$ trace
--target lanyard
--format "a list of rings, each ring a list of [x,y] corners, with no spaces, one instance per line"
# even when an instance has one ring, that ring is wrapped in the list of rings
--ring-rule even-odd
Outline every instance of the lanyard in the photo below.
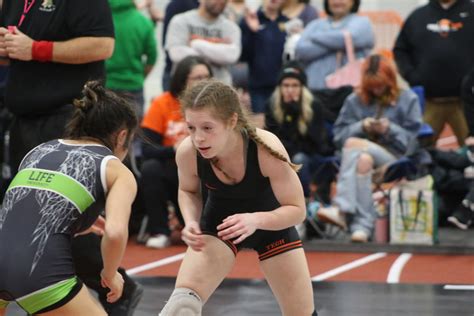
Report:
[[[18,26],[19,28],[23,22],[27,13],[28,13],[34,4],[35,2],[35,0],[24,0],[24,7],[23,12],[19,21]],[[29,1],[29,5],[28,3]]]

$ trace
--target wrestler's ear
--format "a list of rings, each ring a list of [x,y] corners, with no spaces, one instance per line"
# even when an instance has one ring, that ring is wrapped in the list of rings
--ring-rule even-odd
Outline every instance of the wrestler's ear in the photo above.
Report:
[[[121,129],[117,134],[116,143],[118,148],[127,148],[128,146],[128,130],[126,129]]]
[[[237,125],[238,119],[238,113],[234,112],[230,119],[229,120],[229,125],[230,129],[234,129]]]

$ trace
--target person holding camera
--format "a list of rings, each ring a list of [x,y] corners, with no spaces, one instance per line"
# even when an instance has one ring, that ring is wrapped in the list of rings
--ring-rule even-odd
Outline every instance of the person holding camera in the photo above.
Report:
[[[380,55],[372,55],[367,58],[362,67],[362,77],[361,86],[348,96],[335,123],[334,130],[334,141],[336,146],[342,149],[342,158],[337,185],[337,192],[332,206],[320,209],[317,214],[321,220],[329,222],[344,228],[348,227],[351,234],[351,240],[355,242],[367,242],[373,230],[376,216],[372,194],[372,175],[374,168],[382,167],[394,161],[399,157],[404,155],[410,142],[416,137],[422,122],[421,110],[417,96],[410,90],[400,89],[396,81],[397,73],[394,64],[388,59]]]

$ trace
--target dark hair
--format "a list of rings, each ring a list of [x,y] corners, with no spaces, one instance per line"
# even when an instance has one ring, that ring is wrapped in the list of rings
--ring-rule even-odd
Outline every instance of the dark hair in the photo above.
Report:
[[[289,164],[296,172],[302,166],[294,164],[290,161],[281,153],[273,149],[260,138],[257,134],[256,129],[250,122],[249,116],[246,110],[240,103],[237,91],[230,86],[216,80],[202,80],[185,90],[180,100],[181,107],[183,112],[189,109],[195,110],[210,109],[216,118],[227,124],[234,114],[237,113],[237,128],[248,134],[250,138],[260,145],[273,156]]]
[[[107,147],[113,151],[116,144],[115,133],[122,129],[127,129],[129,133],[126,142],[126,147],[130,144],[131,138],[138,126],[138,119],[132,103],[126,99],[107,89],[98,81],[89,81],[84,86],[82,93],[83,98],[74,100],[75,109],[71,119],[66,126],[65,137],[70,139],[91,138],[99,140]]]
[[[179,62],[176,66],[172,75],[170,82],[170,87],[169,91],[174,97],[178,97],[183,91],[186,87],[187,83],[187,79],[194,66],[199,65],[204,65],[208,70],[211,77],[213,75],[211,67],[207,61],[203,58],[199,56],[188,56]]]
[[[357,13],[360,5],[360,0],[353,0],[353,5],[350,11],[352,13]],[[331,11],[330,12],[329,4],[329,0],[324,0],[324,8],[326,12],[329,16],[331,16],[333,15]]]

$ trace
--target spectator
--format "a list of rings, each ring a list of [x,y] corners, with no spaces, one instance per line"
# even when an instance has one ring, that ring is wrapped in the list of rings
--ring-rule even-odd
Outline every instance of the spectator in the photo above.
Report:
[[[466,146],[464,146],[458,150],[445,150],[433,148],[430,151],[433,161],[431,172],[433,176],[435,189],[439,197],[439,202],[438,216],[440,225],[444,224],[448,222],[461,229],[465,230],[472,224],[474,205],[474,137],[470,136],[465,141]]]
[[[242,101],[244,97],[248,99],[248,65],[245,61],[240,61],[230,66],[230,71],[231,73],[233,86],[238,89],[239,94]],[[239,25],[242,20],[244,19],[246,7],[244,0],[229,0],[225,9],[224,14],[227,18]],[[245,104],[250,104],[249,102],[245,102]]]
[[[312,91],[326,88],[326,77],[335,71],[338,67],[347,63],[347,56],[342,57],[341,52],[345,51],[345,44],[343,32],[348,31],[352,38],[356,58],[361,58],[366,57],[374,46],[374,36],[371,24],[368,18],[356,15],[360,4],[360,0],[325,0],[323,5],[328,16],[327,18],[314,20],[307,25],[296,47],[296,59],[304,63],[306,72],[308,76],[308,86]]]
[[[199,0],[171,0],[166,7],[165,12],[163,23],[162,42],[162,46],[165,47],[166,39],[167,32],[169,24],[171,20],[174,16],[187,11],[195,9],[199,6]],[[170,58],[167,50],[165,50],[165,66],[163,70],[162,81],[162,87],[163,91],[168,91],[169,89],[170,80],[172,67],[172,62]]]
[[[459,203],[450,208],[449,211],[453,211],[446,220],[461,229],[467,229],[472,223],[474,219],[474,123],[474,67],[463,80],[461,94],[464,105],[465,114],[469,129],[469,136],[465,141],[465,146],[459,151],[453,152],[436,151],[436,155],[432,155],[437,163],[436,168],[445,168],[445,172],[439,172],[435,173],[435,180],[442,182],[437,185],[442,187],[437,191],[442,191],[443,187],[445,192],[438,192],[442,198],[449,201],[453,194],[452,192],[455,188],[462,192],[462,197]],[[458,180],[454,186],[452,182],[455,179]],[[445,176],[440,179],[439,175]]]
[[[309,0],[285,0],[282,9],[282,13],[290,19],[300,19],[303,23],[304,27],[312,21],[318,18],[319,14],[315,7],[311,5]]]
[[[23,15],[25,1],[4,0],[0,18],[0,56],[10,58],[10,70],[6,85],[5,105],[13,114],[13,120],[10,130],[10,165],[14,176],[23,157],[32,149],[43,142],[62,137],[65,129],[65,124],[72,114],[72,101],[80,95],[86,81],[93,79],[103,79],[105,74],[104,60],[112,55],[114,44],[114,32],[111,12],[107,0],[59,1],[39,1],[31,2],[27,14]],[[136,283],[121,270],[124,280],[124,294],[116,304],[107,304],[106,300],[108,291],[101,286],[100,277],[94,273],[90,278],[77,272],[84,283],[99,293],[99,299],[111,316],[115,313],[108,308],[123,309],[131,313],[139,297],[140,289]],[[100,239],[96,238],[96,243],[92,244],[81,238],[74,238],[73,243],[73,257],[75,264],[89,270],[102,269],[103,264],[101,256],[89,256],[90,248],[94,246],[100,247]]]
[[[323,156],[332,154],[332,151],[328,141],[320,106],[314,99],[313,94],[306,88],[306,76],[303,69],[298,63],[293,61],[285,64],[282,69],[278,79],[278,84],[267,106],[266,120],[265,121],[267,129],[279,137],[293,162],[302,166],[298,173],[306,197],[309,197],[310,193],[309,187],[312,176],[318,167],[318,164]]]
[[[462,146],[468,134],[468,129],[463,111],[463,107],[460,97],[460,89],[462,78],[474,65],[474,44],[472,40],[472,34],[474,34],[474,6],[470,0],[432,0],[427,4],[417,9],[409,15],[402,28],[395,43],[394,51],[395,59],[402,75],[408,82],[412,86],[420,85],[424,87],[426,102],[424,117],[425,122],[431,125],[435,133],[436,140],[447,122],[450,125],[457,139],[458,143]]]
[[[209,79],[212,74],[211,68],[203,58],[198,56],[189,56],[178,63],[171,79],[170,90],[155,99],[148,110],[142,122],[142,128],[145,136],[149,139],[150,143],[143,143],[143,150],[144,160],[142,166],[142,174],[139,188],[142,192],[144,207],[149,219],[148,224],[149,237],[146,243],[146,247],[163,248],[169,246],[171,233],[168,223],[168,216],[167,201],[172,202],[179,218],[181,218],[177,201],[178,181],[177,166],[174,158],[176,149],[187,134],[187,127],[183,119],[178,98],[186,87],[200,80]]]
[[[151,71],[156,61],[157,53],[157,46],[155,38],[154,27],[153,23],[139,12],[132,0],[109,0],[112,13],[115,30],[115,46],[113,56],[106,61],[106,87],[120,93],[124,93],[132,97],[137,106],[137,114],[140,119],[143,115],[144,97],[143,87],[145,78]]]
[[[372,170],[392,162],[405,153],[410,142],[416,137],[422,121],[420,106],[417,96],[411,90],[400,90],[397,84],[395,66],[386,58],[379,55],[372,55],[364,61],[361,87],[348,97],[345,102],[334,127],[334,140],[337,146],[342,147],[342,158],[337,185],[337,192],[333,202],[334,206],[320,209],[318,215],[321,219],[345,228],[348,223],[352,241],[359,242],[366,242],[371,235],[376,215],[371,189],[372,183]]]
[[[228,66],[237,62],[241,52],[241,34],[240,30],[236,24],[223,16],[223,12],[228,0],[201,0],[198,9],[188,11],[175,16],[170,22],[166,37],[166,41],[165,48],[168,52],[171,60],[175,63],[179,62],[185,57],[192,55],[197,55],[203,57],[211,64],[214,76],[218,79],[229,84],[231,83],[231,77]]]
[[[249,67],[248,88],[251,100],[251,105],[252,111],[255,115],[255,122],[258,127],[263,127],[264,123],[265,104],[273,92],[277,83],[278,74],[282,66],[283,58],[283,52],[286,36],[286,29],[281,27],[289,19],[281,14],[281,6],[284,0],[263,0],[263,6],[256,12],[247,9],[244,19],[240,22],[240,27],[242,31],[242,51],[241,60],[247,62]]]

